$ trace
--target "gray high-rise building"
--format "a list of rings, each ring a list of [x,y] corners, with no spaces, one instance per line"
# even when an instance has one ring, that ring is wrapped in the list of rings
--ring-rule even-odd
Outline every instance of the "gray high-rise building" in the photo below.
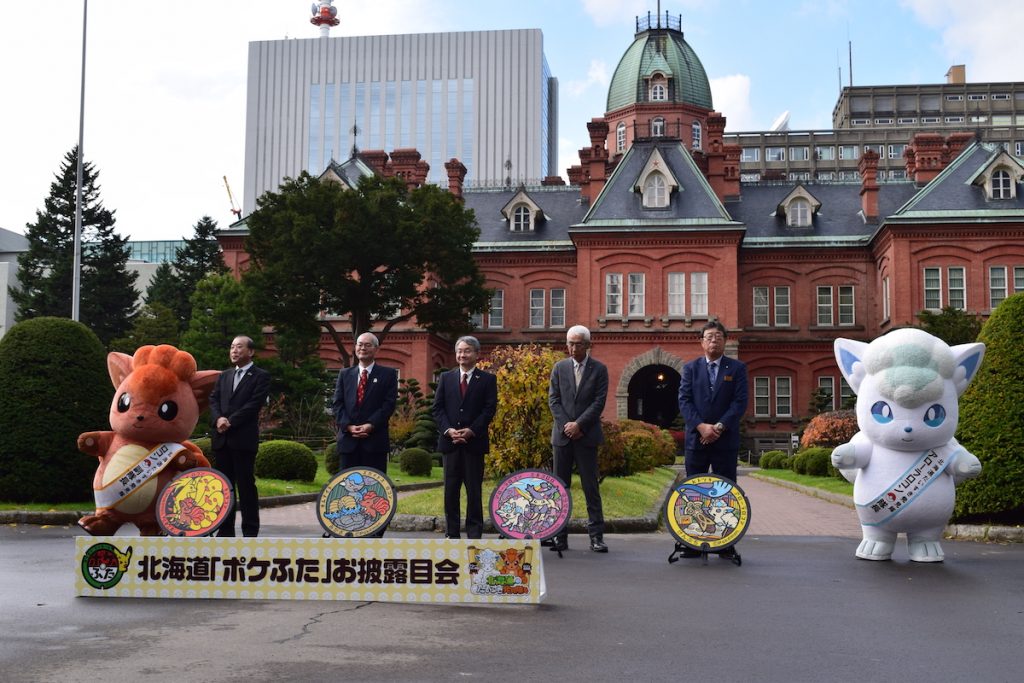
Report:
[[[417,149],[430,166],[430,182],[447,182],[443,162],[456,157],[468,168],[467,183],[472,186],[536,183],[548,175],[557,175],[557,79],[552,77],[543,50],[543,36],[539,29],[349,37],[328,37],[251,42],[249,48],[245,167],[243,213],[254,210],[257,197],[268,190],[276,190],[284,176],[296,177],[303,169],[318,176],[332,159],[343,162],[356,150]]]

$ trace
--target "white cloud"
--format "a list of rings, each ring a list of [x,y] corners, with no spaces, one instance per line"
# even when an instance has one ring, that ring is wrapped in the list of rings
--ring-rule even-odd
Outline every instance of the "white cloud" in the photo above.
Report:
[[[604,61],[595,59],[590,62],[586,79],[580,80],[571,80],[566,83],[565,89],[570,96],[577,97],[581,95],[593,86],[599,86],[606,89],[610,81],[608,66]]]
[[[709,79],[714,105],[716,110],[725,114],[727,118],[727,130],[731,132],[739,130],[754,130],[754,116],[750,98],[751,79],[742,73]]]

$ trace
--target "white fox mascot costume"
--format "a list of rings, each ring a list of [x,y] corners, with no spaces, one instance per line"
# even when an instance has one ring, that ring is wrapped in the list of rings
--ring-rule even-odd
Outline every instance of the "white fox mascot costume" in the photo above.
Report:
[[[857,396],[856,411],[860,431],[849,442],[836,447],[832,454],[832,463],[854,486],[854,499],[864,534],[855,556],[869,560],[890,560],[898,532],[907,533],[910,560],[918,562],[941,562],[945,558],[939,541],[955,506],[955,484],[981,474],[981,462],[958,444],[954,437],[958,422],[958,399],[978,371],[984,354],[984,344],[974,343],[949,347],[945,342],[921,330],[908,328],[894,331],[867,344],[842,338],[834,340],[834,352],[841,371]]]

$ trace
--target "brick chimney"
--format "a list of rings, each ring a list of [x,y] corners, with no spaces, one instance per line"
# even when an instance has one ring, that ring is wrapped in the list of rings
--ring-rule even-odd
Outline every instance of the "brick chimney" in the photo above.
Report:
[[[453,158],[444,164],[448,177],[448,188],[450,193],[461,202],[463,199],[463,187],[464,181],[467,171],[466,167],[456,158]]]
[[[424,173],[422,180],[420,171],[421,159],[420,153],[415,148],[400,148],[393,151],[390,156],[390,168],[394,175],[404,181],[410,190],[415,188],[422,184],[425,179]]]
[[[367,150],[359,152],[358,157],[365,163],[377,174],[386,177],[392,174],[388,164],[388,155],[382,150]]]
[[[955,132],[946,137],[946,145],[949,151],[948,157],[950,161],[954,160],[965,148],[971,144],[975,137],[974,133],[968,132]]]
[[[561,176],[557,175],[547,176],[541,181],[541,186],[565,186],[565,181]]]
[[[600,193],[607,180],[609,155],[605,144],[608,136],[609,125],[603,118],[594,118],[587,124],[590,140],[590,147],[581,149],[579,153],[584,172],[584,180],[581,193],[592,203]]]
[[[877,221],[879,216],[878,201],[879,187],[877,183],[877,170],[879,157],[876,152],[869,150],[863,153],[859,165],[859,169],[862,180],[862,186],[860,193],[862,204],[862,212],[866,222],[873,223]]]
[[[913,174],[908,163],[908,175],[917,185],[924,185],[936,177],[945,167],[949,159],[949,149],[942,135],[937,133],[917,133],[912,138],[907,149],[911,153],[906,155],[908,159],[913,158]]]
[[[724,133],[726,125],[726,117],[718,112],[712,112],[707,119],[707,142],[705,154],[706,160],[706,173],[709,183],[720,200],[724,202],[728,198],[734,198],[740,196],[739,171],[739,162],[742,148],[738,145],[724,145]]]

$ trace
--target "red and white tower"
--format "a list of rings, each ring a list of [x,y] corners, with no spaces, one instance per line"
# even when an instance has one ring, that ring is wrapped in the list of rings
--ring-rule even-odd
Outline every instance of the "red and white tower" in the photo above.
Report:
[[[341,21],[336,17],[337,9],[332,6],[333,0],[320,0],[313,4],[311,8],[312,13],[311,24],[320,27],[320,31],[321,37],[328,37],[330,28],[338,25]]]

